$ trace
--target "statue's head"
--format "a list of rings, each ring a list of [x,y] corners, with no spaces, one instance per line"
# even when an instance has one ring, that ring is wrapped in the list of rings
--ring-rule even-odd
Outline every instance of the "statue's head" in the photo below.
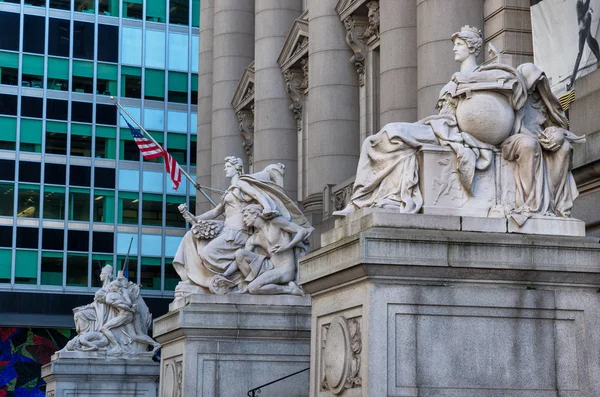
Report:
[[[230,178],[237,174],[237,175],[241,175],[243,172],[243,163],[242,159],[234,156],[229,156],[225,158],[225,173],[227,178]]]
[[[250,204],[243,209],[243,218],[244,224],[248,227],[253,227],[257,218],[262,214],[263,208],[260,204]]]
[[[451,39],[455,45],[454,48],[455,60],[461,62],[471,54],[477,56],[481,51],[483,47],[483,35],[481,31],[475,27],[464,25],[459,32],[455,32],[451,37]],[[462,49],[463,45],[467,47],[462,52]]]
[[[113,267],[110,265],[105,265],[102,269],[100,275],[100,280],[103,281],[104,281],[111,278],[112,274]]]

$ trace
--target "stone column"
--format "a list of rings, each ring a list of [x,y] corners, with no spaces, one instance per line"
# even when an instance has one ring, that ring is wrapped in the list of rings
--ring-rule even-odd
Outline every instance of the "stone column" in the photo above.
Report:
[[[255,105],[254,136],[254,171],[259,171],[270,164],[279,162],[285,164],[286,168],[284,186],[291,198],[296,199],[298,166],[297,155],[297,136],[296,121],[293,114],[289,109],[291,102],[286,92],[285,83],[277,60],[294,20],[302,14],[302,0],[256,0],[255,17]]]
[[[417,0],[417,81],[418,119],[436,113],[435,108],[440,89],[450,80],[453,73],[457,71],[459,66],[454,60],[450,38],[453,33],[460,30],[463,25],[475,26],[483,30],[483,1],[479,0]]]
[[[214,0],[205,0],[201,2],[200,17],[199,49],[198,92],[197,145],[197,158],[196,175],[198,184],[205,185],[211,185],[211,150],[212,128],[212,97],[213,63],[213,34]],[[197,208],[190,210],[194,213],[201,213],[210,209],[211,206],[201,193],[197,192],[196,196]]]
[[[345,39],[346,32],[335,9],[338,0],[309,0],[309,87],[307,108],[308,126],[308,142],[307,146],[308,168],[308,176],[307,197],[303,197],[305,209],[309,212],[315,212],[322,209],[322,192],[326,184],[337,184],[355,175],[359,152],[359,100],[358,79],[354,65],[348,61],[354,53],[348,48]]]
[[[380,51],[381,55],[380,72],[380,120],[381,126],[391,122],[413,122],[417,120],[417,25],[416,4],[415,0],[380,0]]]
[[[231,105],[231,101],[243,71],[254,60],[254,0],[214,0],[214,29],[213,52],[212,117],[211,186],[215,188],[224,189],[228,187],[228,183],[223,173],[224,158],[231,155],[239,157],[247,161],[245,152],[240,137],[237,117]]]

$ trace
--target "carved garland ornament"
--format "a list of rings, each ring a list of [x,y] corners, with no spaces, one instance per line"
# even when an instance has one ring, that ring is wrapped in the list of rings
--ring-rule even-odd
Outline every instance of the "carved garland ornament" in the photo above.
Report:
[[[360,323],[358,319],[351,319],[349,320],[342,316],[336,316],[324,331],[322,351],[323,363],[323,370],[321,386],[322,390],[329,390],[335,395],[342,394],[343,390],[357,387],[362,384],[362,380],[359,374],[361,362],[360,354],[362,349],[362,345],[360,327]]]
[[[254,131],[254,105],[250,105],[250,110],[244,109],[240,110],[237,114],[238,122],[239,129],[243,139],[242,145],[248,157],[249,165],[253,164],[253,153]]]

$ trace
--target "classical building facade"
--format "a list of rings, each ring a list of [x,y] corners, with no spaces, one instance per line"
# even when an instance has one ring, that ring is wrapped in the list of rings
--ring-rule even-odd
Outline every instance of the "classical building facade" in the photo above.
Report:
[[[285,187],[301,204],[320,232],[332,226],[331,212],[343,207],[348,198],[356,170],[361,142],[389,122],[412,122],[434,113],[439,91],[457,69],[449,37],[463,25],[478,26],[484,33],[486,50],[480,56],[480,62],[492,62],[499,56],[501,62],[517,65],[533,61],[529,0],[255,0],[243,1],[208,0],[202,2],[200,29],[197,180],[221,189],[228,187],[222,171],[225,156],[233,155],[243,158],[247,165],[246,172],[258,171],[269,163],[280,162],[286,165]],[[593,203],[598,201],[598,160],[600,156],[596,134],[600,123],[590,110],[597,92],[598,73],[594,73],[579,84],[577,99],[571,106],[571,129],[578,135],[588,135],[588,144],[576,148],[574,174],[582,194],[576,201],[573,215],[585,220],[590,236],[600,233],[597,225],[600,219]],[[200,210],[208,207],[199,199]],[[488,44],[492,44],[495,51],[487,51]]]

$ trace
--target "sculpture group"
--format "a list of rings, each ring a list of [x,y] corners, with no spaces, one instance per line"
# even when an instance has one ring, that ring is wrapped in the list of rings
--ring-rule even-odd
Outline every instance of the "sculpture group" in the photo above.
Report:
[[[418,153],[426,144],[450,147],[455,154],[452,172],[460,183],[458,187],[469,197],[476,193],[472,190],[475,174],[489,168],[497,152],[512,169],[515,197],[508,202],[497,197],[487,215],[491,217],[508,216],[521,226],[530,218],[537,216],[569,217],[573,202],[578,194],[571,172],[572,144],[585,141],[568,130],[567,120],[557,99],[552,93],[546,75],[536,66],[528,62],[517,67],[496,63],[483,66],[477,64],[476,58],[483,46],[482,34],[477,28],[465,26],[452,35],[454,57],[460,64],[460,69],[441,90],[436,108],[440,111],[415,123],[390,123],[363,142],[352,195],[347,207],[333,215],[344,216],[359,208],[367,207],[394,208],[403,213],[418,213],[423,205],[419,175]],[[423,164],[434,167],[438,164]]]
[[[130,358],[151,356],[161,347],[158,343],[148,336],[148,330],[152,324],[152,317],[147,306],[140,295],[139,285],[128,281],[120,271],[116,280],[112,280],[112,266],[106,265],[99,276],[103,286],[95,294],[93,302],[73,309],[76,329],[78,335],[67,344],[64,350],[69,351],[96,352],[102,352],[117,356],[122,356]]]
[[[243,174],[243,164],[241,159],[229,156],[225,160],[225,175],[232,183],[214,209],[197,216],[190,213],[183,203],[180,207],[181,214],[192,226],[182,241],[172,264],[182,280],[176,288],[176,299],[195,293],[214,293],[285,294],[304,295],[302,289],[296,284],[298,259],[307,253],[309,248],[307,239],[313,229],[298,207],[287,195],[283,187],[284,166],[280,164],[269,165],[263,171],[253,174]],[[215,219],[223,215],[223,220]]]

